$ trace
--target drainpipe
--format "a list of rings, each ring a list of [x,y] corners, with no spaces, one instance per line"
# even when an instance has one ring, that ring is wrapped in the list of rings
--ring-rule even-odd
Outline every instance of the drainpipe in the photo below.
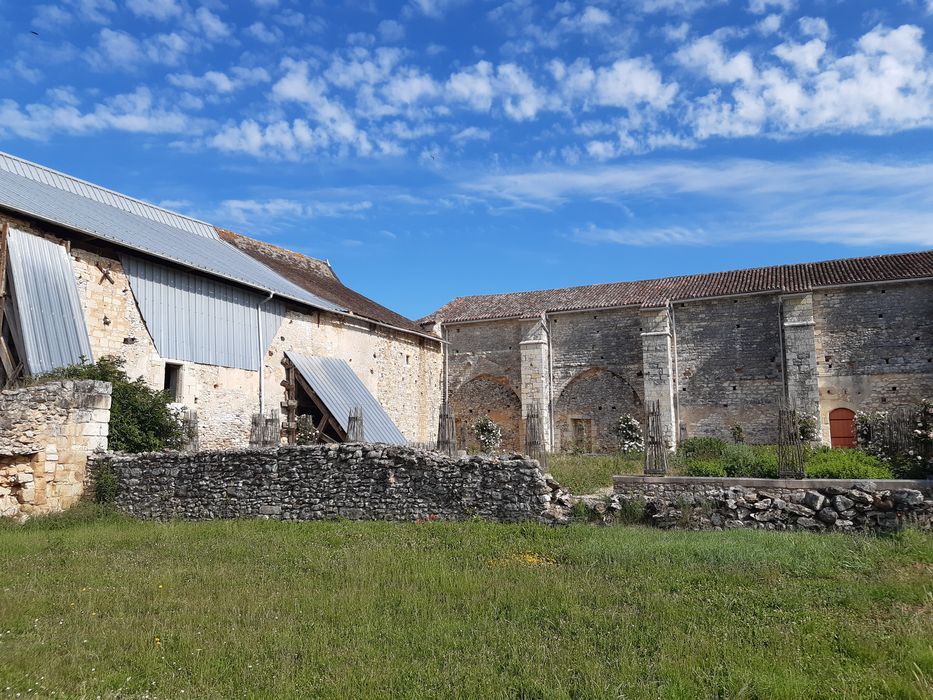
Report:
[[[672,382],[672,386],[674,393],[674,431],[675,443],[679,444],[680,440],[680,419],[681,413],[679,399],[680,392],[679,383],[680,375],[679,377],[677,342],[677,338],[675,308],[675,304],[669,300],[669,309],[671,329],[671,334],[673,358],[673,367],[674,377]]]
[[[542,312],[542,322],[545,330],[547,341],[548,363],[548,385],[549,429],[549,443],[548,447],[553,451],[555,442],[554,423],[553,386],[553,368],[552,345],[550,318],[546,312]]]
[[[262,336],[262,325],[261,310],[262,306],[273,298],[273,293],[269,292],[268,297],[257,302],[257,339],[258,357],[259,363],[258,367],[259,375],[259,414],[264,417],[265,415],[265,402],[264,361],[265,349]]]

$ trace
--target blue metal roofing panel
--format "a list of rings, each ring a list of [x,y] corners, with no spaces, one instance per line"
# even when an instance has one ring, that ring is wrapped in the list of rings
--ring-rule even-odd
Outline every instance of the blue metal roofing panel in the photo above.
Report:
[[[306,381],[315,392],[341,426],[346,432],[350,411],[355,407],[361,407],[363,411],[363,427],[366,441],[372,443],[407,444],[404,436],[376,399],[365,386],[346,361],[336,358],[303,355],[289,351],[285,353]]]
[[[110,190],[74,177],[8,154],[0,152],[0,170],[17,174],[29,179],[55,187],[119,209],[199,235],[219,240],[219,236],[213,226],[205,222],[164,209],[143,201]]]
[[[261,304],[266,297],[218,280],[128,255],[122,255],[121,261],[141,313],[160,355],[165,358],[251,370],[259,370],[260,354],[267,350],[285,315],[284,304],[274,298]],[[257,313],[261,313],[262,337],[262,351],[257,345]]]
[[[0,205],[32,216],[77,230],[117,244],[236,282],[325,310],[344,311],[341,307],[310,293],[279,275],[258,261],[222,240],[201,235],[127,211],[95,199],[31,179],[23,175],[0,168]]]
[[[21,339],[20,351],[26,356],[20,358],[30,374],[35,375],[78,363],[84,358],[93,360],[90,345],[70,256],[63,246],[41,237],[10,228],[8,242],[9,263],[18,334]]]

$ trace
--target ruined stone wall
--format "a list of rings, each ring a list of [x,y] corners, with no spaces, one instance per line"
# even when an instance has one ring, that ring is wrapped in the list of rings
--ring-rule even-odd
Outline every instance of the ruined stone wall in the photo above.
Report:
[[[608,521],[625,513],[629,521],[635,519],[664,528],[709,529],[742,529],[891,532],[908,525],[925,529],[933,528],[933,481],[884,481],[729,479],[690,477],[615,476],[614,481],[614,496],[596,511]]]
[[[247,517],[267,517],[286,520],[310,520],[340,517],[356,520],[463,520],[476,516],[497,521],[548,520],[552,517],[552,495],[558,493],[558,485],[546,478],[536,462],[514,457],[501,459],[478,457],[454,459],[437,453],[409,448],[348,444],[196,453],[153,453],[125,456],[108,455],[97,460],[93,469],[111,469],[118,482],[116,506],[136,517],[163,519],[178,518],[205,519]]]
[[[841,407],[857,410],[883,410],[933,397],[933,282],[928,281],[838,288],[813,292],[815,335],[820,403],[820,414],[825,440],[829,435],[829,411]]]
[[[778,295],[754,295],[674,304],[675,337],[677,360],[676,403],[679,407],[680,422],[686,425],[686,437],[705,436],[728,438],[731,424],[741,424],[748,442],[774,442],[776,438],[776,416],[783,389],[779,304]]]
[[[82,244],[69,247],[94,359],[107,355],[123,358],[130,378],[142,377],[152,388],[163,389],[166,362],[180,365],[178,403],[198,413],[199,446],[204,450],[248,445],[251,416],[259,411],[259,379],[256,371],[194,363],[160,356],[145,325],[117,254],[111,251]],[[306,313],[293,310],[288,313],[265,356],[266,410],[277,409],[284,398],[282,357],[285,350],[345,358],[410,441],[429,442],[435,438],[441,392],[443,363],[440,343],[328,313]],[[31,233],[67,241],[67,231],[2,213],[0,220]]]
[[[0,392],[0,517],[26,517],[37,514],[61,511],[71,506],[83,493],[88,456],[99,450],[106,450],[109,428],[111,397],[111,387],[109,383],[92,381],[57,381]]]
[[[459,442],[468,448],[478,447],[471,430],[472,423],[484,416],[488,416],[503,428],[503,448],[517,450],[523,446],[521,393],[522,378],[521,343],[534,326],[534,322],[510,320],[481,323],[452,325],[447,328],[448,350],[448,385],[449,399],[454,412]]]
[[[617,442],[614,429],[620,415],[630,413],[642,421],[644,397],[641,321],[638,308],[553,315],[550,320],[552,357],[555,434],[555,451],[575,449],[574,421],[581,421],[592,430],[591,447],[597,451],[616,450]]]

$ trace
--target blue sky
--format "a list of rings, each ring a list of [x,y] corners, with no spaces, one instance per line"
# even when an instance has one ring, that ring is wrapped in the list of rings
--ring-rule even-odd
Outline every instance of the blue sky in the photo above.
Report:
[[[933,248],[933,0],[843,1],[763,0],[632,0],[628,2],[415,0],[397,3],[272,0],[64,0],[58,3],[0,0],[0,149],[271,242],[331,260],[344,282],[411,317],[420,317],[455,296],[563,286],[870,254]]]

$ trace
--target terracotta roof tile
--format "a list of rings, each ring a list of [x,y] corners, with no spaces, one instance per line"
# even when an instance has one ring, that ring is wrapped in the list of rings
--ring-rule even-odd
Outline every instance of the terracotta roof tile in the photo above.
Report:
[[[542,313],[638,305],[647,306],[664,306],[667,302],[772,291],[786,293],[804,292],[820,287],[904,279],[933,278],[933,251],[917,252],[738,270],[638,281],[610,283],[568,288],[457,298],[423,319],[422,323],[440,320],[451,322],[504,318],[532,318]]]

